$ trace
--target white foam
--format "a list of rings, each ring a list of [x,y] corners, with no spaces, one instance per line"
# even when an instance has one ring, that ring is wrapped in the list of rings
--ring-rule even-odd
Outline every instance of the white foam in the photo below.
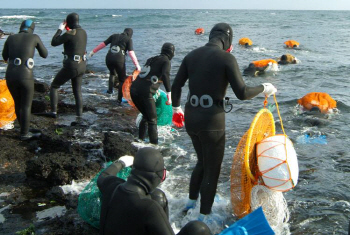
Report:
[[[14,15],[10,16],[1,16],[0,19],[25,19],[32,18],[36,18],[35,16],[23,15]]]
[[[78,182],[78,183],[73,180],[72,184],[68,185],[66,185],[60,186],[65,194],[70,194],[68,193],[76,194],[80,194],[80,193],[86,186],[90,181],[88,180],[80,182]]]
[[[122,17],[122,15],[112,15],[112,17]]]

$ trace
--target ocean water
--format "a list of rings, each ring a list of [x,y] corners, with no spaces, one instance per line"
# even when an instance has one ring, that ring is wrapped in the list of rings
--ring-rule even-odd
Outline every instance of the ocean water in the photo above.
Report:
[[[80,16],[81,26],[88,32],[88,52],[112,34],[122,32],[124,28],[131,27],[134,31],[133,39],[135,52],[141,64],[145,63],[146,59],[159,53],[163,42],[172,42],[176,48],[176,54],[172,61],[171,80],[174,78],[182,60],[187,53],[207,42],[210,30],[215,23],[224,22],[230,24],[234,31],[233,43],[235,56],[242,71],[251,61],[269,58],[276,58],[286,53],[292,54],[300,60],[299,64],[280,67],[278,71],[258,77],[243,77],[246,83],[253,86],[266,82],[274,84],[278,88],[277,98],[286,133],[292,140],[298,156],[299,166],[299,182],[294,189],[283,194],[287,202],[290,213],[289,228],[291,234],[347,234],[350,211],[350,192],[348,179],[350,175],[349,132],[350,96],[349,92],[350,36],[350,15],[348,11],[294,11],[260,10],[141,10],[113,9],[109,10],[55,9],[0,9],[0,26],[4,31],[17,33],[23,19],[33,19],[36,25],[35,33],[39,35],[50,53],[47,59],[42,59],[36,53],[34,77],[49,84],[62,65],[62,47],[51,47],[50,42],[60,22],[71,12],[77,12]],[[260,95],[249,101],[239,101],[228,87],[227,96],[233,99],[233,110],[226,115],[226,144],[225,155],[219,182],[217,195],[213,210],[214,218],[228,224],[235,220],[230,207],[230,185],[229,178],[233,155],[238,142],[249,126],[254,116],[263,106],[264,97]],[[184,218],[180,212],[187,198],[189,178],[196,161],[195,153],[190,140],[183,128],[166,141],[161,142],[160,148],[172,148],[165,160],[169,172],[167,180],[161,185],[169,197],[171,213],[170,220],[174,228],[180,228],[184,223],[198,215],[198,209]],[[85,76],[83,91],[84,102],[97,102],[101,99],[116,99],[104,95],[108,80],[108,72],[105,63],[106,47],[88,60],[88,69],[96,73]],[[331,115],[320,115],[303,113],[297,105],[297,100],[310,92],[327,92],[337,101],[338,112]],[[238,40],[242,37],[249,37],[255,45],[249,49],[239,47]],[[283,42],[291,38],[301,43],[298,50],[284,48]],[[326,141],[304,141],[305,134],[313,137],[325,136]],[[196,36],[193,30],[202,26],[206,31],[204,35]],[[0,78],[4,78],[6,65],[0,62]],[[131,61],[128,57],[127,62],[128,74],[134,69]],[[183,91],[182,104],[184,104],[187,92],[186,86]],[[268,98],[269,106],[274,105],[273,98]],[[279,122],[276,109],[273,113],[277,123]],[[3,48],[4,39],[0,39],[0,48]],[[66,102],[75,102],[68,96]],[[277,124],[277,134],[282,132]],[[66,89],[71,85],[65,84]]]

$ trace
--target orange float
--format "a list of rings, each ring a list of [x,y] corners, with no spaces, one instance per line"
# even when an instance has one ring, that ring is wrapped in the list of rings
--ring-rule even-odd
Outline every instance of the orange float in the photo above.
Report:
[[[14,101],[10,92],[7,87],[6,80],[0,80],[0,129],[6,128],[6,126],[12,123],[13,123],[16,118]]]
[[[248,38],[242,38],[239,40],[239,44],[245,46],[251,46],[253,44],[252,40],[251,40]]]
[[[277,62],[275,60],[271,59],[263,59],[265,60],[254,61],[250,63],[254,64],[255,67],[262,68],[267,67],[269,63],[277,64]]]
[[[195,34],[198,35],[204,34],[205,31],[204,28],[198,28],[195,30]]]
[[[300,99],[297,100],[298,104],[302,105],[305,109],[310,110],[314,107],[318,107],[319,109],[322,113],[326,113],[330,110],[336,108],[336,102],[329,94],[320,92],[311,92],[313,93],[309,93]]]
[[[130,88],[132,84],[132,82],[136,79],[140,72],[141,71],[134,70],[132,75],[129,75],[124,82],[122,87],[122,91],[124,99],[126,99],[129,104],[130,105],[134,108],[136,109],[136,107],[133,102],[131,98],[130,92]]]
[[[299,42],[298,42],[294,40],[287,40],[289,41],[285,41],[284,43],[288,48],[292,48],[299,47]]]

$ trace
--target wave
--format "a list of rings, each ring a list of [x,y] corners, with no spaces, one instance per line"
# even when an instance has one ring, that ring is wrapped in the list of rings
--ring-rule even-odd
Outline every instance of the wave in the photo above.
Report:
[[[32,18],[36,18],[35,16],[23,15],[13,15],[9,16],[1,16],[0,19],[25,19]]]

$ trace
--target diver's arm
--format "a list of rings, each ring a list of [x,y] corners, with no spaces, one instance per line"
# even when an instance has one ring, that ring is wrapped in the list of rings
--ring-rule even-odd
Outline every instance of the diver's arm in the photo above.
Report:
[[[116,177],[117,174],[125,165],[122,161],[118,161],[118,160],[114,162],[102,172],[99,176],[97,180],[97,184],[99,188],[101,188],[105,179],[110,176],[112,176]]]
[[[171,92],[170,75],[171,66],[171,62],[167,59],[168,60],[164,61],[162,68],[162,72],[161,79],[165,88],[166,92]]]
[[[59,28],[56,33],[53,37],[51,43],[52,46],[57,46],[62,44],[66,42],[67,41],[68,41],[67,35],[66,33],[61,36],[62,32],[61,28],[60,30]]]
[[[182,104],[180,104],[181,98],[182,88],[185,84],[188,78],[188,75],[186,63],[186,57],[185,57],[180,67],[172,85],[171,90],[172,106],[174,107],[178,107]]]
[[[42,42],[39,36],[37,36],[37,43],[36,48],[38,51],[39,55],[43,58],[47,58],[48,54],[48,51]]]
[[[5,62],[7,62],[7,61],[9,57],[8,45],[7,44],[8,38],[4,44],[3,51],[2,52],[2,56]]]
[[[230,61],[231,62],[226,65],[226,72],[228,80],[237,98],[241,100],[245,100],[250,99],[254,97],[264,91],[264,87],[265,86],[261,85],[254,87],[250,87],[246,86],[239,69],[236,59],[232,56]]]
[[[147,234],[158,235],[174,235],[173,229],[172,229],[167,217],[163,209],[158,203],[154,201],[150,205],[148,209],[148,215],[145,222],[146,229],[149,233]]]

